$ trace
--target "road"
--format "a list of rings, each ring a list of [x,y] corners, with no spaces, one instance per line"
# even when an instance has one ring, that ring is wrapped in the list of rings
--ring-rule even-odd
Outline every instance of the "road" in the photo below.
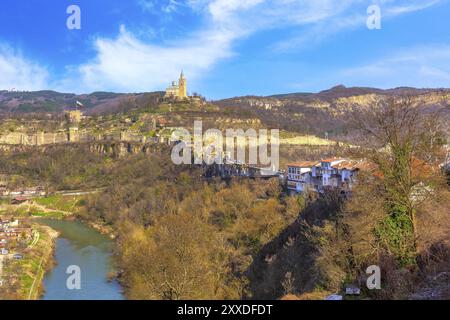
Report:
[[[68,196],[77,196],[93,194],[99,193],[107,189],[105,188],[97,188],[97,189],[82,191],[84,190],[79,190],[67,191],[63,190],[61,191],[57,191],[54,193],[55,195]],[[7,196],[0,196],[0,199],[11,199],[17,197],[23,197],[29,199],[37,198],[41,198],[45,196],[36,196],[16,195],[9,195]],[[53,195],[54,194],[49,194],[49,196]]]
[[[99,193],[105,190],[105,188],[97,188],[99,189],[84,191],[59,191],[54,194],[65,196],[77,196],[93,194]]]

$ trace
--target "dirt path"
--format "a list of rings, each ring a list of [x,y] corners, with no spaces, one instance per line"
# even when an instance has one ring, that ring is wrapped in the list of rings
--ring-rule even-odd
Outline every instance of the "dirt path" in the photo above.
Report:
[[[41,258],[39,263],[38,268],[35,274],[33,282],[27,297],[28,300],[33,300],[38,299],[38,294],[39,288],[45,273],[44,266],[44,262],[48,261],[49,257],[53,254],[54,247],[52,246],[51,250],[46,251],[46,252]],[[42,231],[49,235],[51,243],[53,243],[55,239],[59,236],[58,232],[49,227],[41,227],[45,229]],[[33,248],[40,239],[40,234],[38,231],[33,242]]]
[[[35,231],[33,235],[34,235],[33,241],[32,242],[28,248],[30,249],[34,248],[34,247],[37,243],[38,242],[40,237],[40,233],[37,231]]]
[[[42,266],[45,256],[42,256],[42,257],[40,261],[36,275],[34,279],[28,295],[27,300],[29,300],[34,299],[35,295],[35,290],[37,281],[41,281],[40,280],[42,276],[40,275],[41,273]]]
[[[61,210],[50,209],[42,205],[38,204],[34,202],[30,203],[32,204],[28,204],[28,206],[31,206],[38,209],[38,210],[43,212],[46,213],[62,213],[65,215],[72,215],[73,213],[74,212],[70,212]]]
[[[42,212],[47,213],[61,213],[65,215],[71,215],[74,213],[72,212],[67,212],[69,211],[51,209],[32,201],[28,202],[30,203],[24,203],[17,205],[12,205],[6,204],[0,205],[0,211],[8,211],[13,209],[17,209],[26,208],[29,210],[33,207]]]

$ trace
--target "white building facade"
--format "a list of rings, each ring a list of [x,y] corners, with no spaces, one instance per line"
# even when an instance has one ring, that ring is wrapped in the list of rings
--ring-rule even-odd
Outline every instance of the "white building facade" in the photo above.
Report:
[[[288,164],[287,177],[287,187],[290,191],[294,191],[300,193],[307,191],[317,192],[321,193],[328,189],[339,189],[345,192],[351,191],[353,185],[356,181],[357,174],[360,169],[364,167],[365,162],[338,158],[332,158],[319,161],[308,161],[292,163]]]

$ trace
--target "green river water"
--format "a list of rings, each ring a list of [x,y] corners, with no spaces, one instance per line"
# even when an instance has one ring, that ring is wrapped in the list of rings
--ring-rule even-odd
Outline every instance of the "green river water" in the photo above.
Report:
[[[114,243],[106,236],[78,221],[45,220],[41,220],[41,223],[49,226],[60,233],[59,237],[56,241],[56,250],[55,254],[56,266],[44,276],[44,288],[45,292],[42,299],[47,300],[120,300],[124,298],[120,284],[116,281],[108,281],[108,273],[113,270],[112,263],[112,251]],[[69,266],[78,266],[80,271],[80,278],[81,289],[69,289],[67,285],[67,280],[74,273],[67,273]]]

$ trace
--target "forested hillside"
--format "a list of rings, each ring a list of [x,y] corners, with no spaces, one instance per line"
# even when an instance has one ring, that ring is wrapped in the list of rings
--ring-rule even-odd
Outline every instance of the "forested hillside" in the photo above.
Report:
[[[318,93],[297,93],[277,95],[265,97],[254,96],[238,97],[211,102],[208,107],[200,108],[194,104],[187,103],[183,106],[172,107],[163,101],[163,92],[131,94],[121,94],[101,92],[83,95],[65,94],[51,91],[31,92],[14,92],[0,91],[0,116],[7,114],[23,117],[30,113],[35,114],[61,114],[64,110],[73,109],[79,100],[84,106],[83,111],[89,115],[97,115],[133,112],[137,110],[145,110],[169,116],[174,113],[182,115],[184,119],[209,116],[214,119],[258,119],[264,127],[275,128],[297,133],[315,135],[322,138],[327,137],[335,139],[351,138],[352,132],[347,120],[350,113],[355,110],[368,107],[381,97],[402,96],[409,96],[413,98],[415,105],[420,105],[426,110],[431,110],[448,105],[450,101],[450,91],[446,89],[426,89],[400,88],[388,90],[383,90],[371,88],[349,88],[338,86]],[[443,115],[450,120],[450,112],[448,107]]]

